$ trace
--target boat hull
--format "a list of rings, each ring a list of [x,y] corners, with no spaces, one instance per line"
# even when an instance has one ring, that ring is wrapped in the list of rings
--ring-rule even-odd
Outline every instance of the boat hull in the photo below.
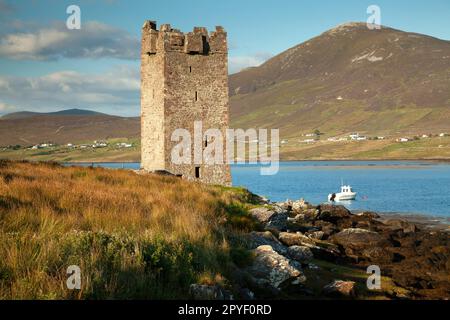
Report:
[[[357,195],[357,193],[337,193],[334,200],[337,201],[344,201],[355,200]],[[331,196],[331,193],[328,197],[328,200],[331,201],[332,194]]]

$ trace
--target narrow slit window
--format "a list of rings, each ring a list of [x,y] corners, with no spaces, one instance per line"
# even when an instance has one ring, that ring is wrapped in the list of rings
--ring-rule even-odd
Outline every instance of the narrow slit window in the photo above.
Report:
[[[192,73],[192,66],[189,66],[189,73]]]
[[[195,167],[195,178],[200,178],[200,167]]]
[[[195,101],[198,101],[198,93],[199,92],[195,91]]]
[[[205,137],[205,149],[208,145],[208,137]]]

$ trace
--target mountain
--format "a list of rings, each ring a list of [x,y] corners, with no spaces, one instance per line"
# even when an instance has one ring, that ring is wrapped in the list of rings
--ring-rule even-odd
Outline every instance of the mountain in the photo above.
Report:
[[[51,142],[60,144],[67,143],[73,143],[114,138],[134,138],[140,136],[140,117],[135,117],[131,118],[114,116],[91,111],[75,109],[70,109],[57,112],[45,113],[23,112],[8,114],[0,119],[0,146],[15,145],[21,145],[26,146],[44,142]]]
[[[44,113],[24,111],[20,112],[11,113],[3,115],[0,119],[5,120],[17,119],[21,119],[39,116],[72,116],[76,115],[79,116],[86,115],[84,116],[99,115],[107,115],[105,114],[93,111],[80,109],[66,109],[68,110],[64,110],[55,112]]]
[[[369,30],[365,23],[346,23],[292,48],[274,57],[258,67],[250,68],[230,76],[231,114],[232,126],[236,128],[280,128],[281,137],[295,137],[316,129],[331,135],[356,131],[385,134],[394,133],[437,132],[450,129],[450,42],[424,35],[405,32],[386,27],[376,30]]]

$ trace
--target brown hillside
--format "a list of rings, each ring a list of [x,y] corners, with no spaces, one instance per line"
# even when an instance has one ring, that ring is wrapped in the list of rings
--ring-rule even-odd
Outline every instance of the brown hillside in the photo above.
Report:
[[[15,119],[0,119],[0,146],[13,145],[17,144],[26,146],[43,142],[51,142],[60,144],[124,137],[139,137],[140,133],[140,118],[127,118],[105,115],[40,115],[31,117]]]
[[[450,42],[423,35],[405,32],[385,27],[380,30],[369,30],[364,23],[349,23],[337,27],[286,51],[271,59],[259,67],[249,69],[230,76],[231,110],[233,127],[264,127],[280,128],[282,136],[289,137],[315,129],[332,134],[352,131],[375,132],[405,132],[445,130],[450,128]]]

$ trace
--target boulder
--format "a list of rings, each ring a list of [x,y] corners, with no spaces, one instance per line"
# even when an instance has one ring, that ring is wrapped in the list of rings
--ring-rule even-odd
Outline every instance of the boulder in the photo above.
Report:
[[[312,231],[314,232],[310,232],[306,234],[308,237],[316,240],[321,240],[323,239],[325,234],[324,231]]]
[[[288,200],[284,201],[286,202],[278,202],[274,204],[274,207],[278,208],[277,212],[280,213],[285,213],[292,210],[292,201]]]
[[[340,245],[345,248],[351,248],[357,250],[362,250],[369,247],[381,247],[385,246],[389,244],[387,240],[382,237],[381,235],[376,232],[370,231],[363,229],[353,228],[349,228],[342,231],[332,236],[332,241]]]
[[[365,212],[360,212],[356,214],[356,216],[369,219],[371,220],[373,219],[377,219],[381,217],[377,214],[377,213],[369,211],[363,211]]]
[[[305,246],[301,246],[293,245],[295,246],[290,246],[287,250],[287,254],[289,258],[293,259],[303,264],[307,264],[311,262],[314,257],[312,252],[311,249]]]
[[[394,254],[382,247],[371,247],[365,249],[361,251],[361,257],[365,258],[365,259],[379,263],[389,263],[393,261],[394,259]]]
[[[232,300],[232,296],[228,291],[224,290],[219,286],[215,285],[213,286],[209,285],[191,284],[189,290],[191,297],[195,300]]]
[[[307,202],[303,199],[300,199],[300,200],[292,202],[291,205],[291,210],[295,213],[301,213],[305,210],[309,209],[313,206]]]
[[[296,214],[295,217],[291,218],[288,218],[288,221],[293,224],[303,225],[308,223],[309,222],[306,217],[303,213],[299,213],[301,214]]]
[[[263,224],[265,224],[269,222],[270,218],[274,215],[275,215],[275,211],[269,209],[265,207],[259,207],[257,208],[256,208],[249,210],[249,214],[253,217],[259,222]]]
[[[277,233],[288,230],[287,229],[287,223],[288,215],[285,213],[277,213],[272,216],[267,224],[266,223],[265,229],[272,232]]]
[[[321,220],[333,223],[333,224],[337,224],[340,220],[350,218],[352,215],[350,211],[346,208],[344,206],[340,205],[321,204],[319,207],[320,214],[318,218]]]
[[[384,224],[387,225],[389,229],[394,230],[400,230],[404,232],[405,233],[413,233],[418,231],[418,230],[417,226],[413,223],[398,219],[390,219],[386,221],[385,220]]]
[[[314,241],[303,234],[299,232],[295,233],[281,232],[278,237],[281,242],[286,245],[289,246],[297,245],[300,246],[307,244],[314,245],[315,243]]]
[[[336,280],[331,283],[327,285],[323,288],[323,294],[326,296],[335,298],[350,297],[356,297],[355,282],[351,281],[348,281]]]
[[[323,233],[324,231],[324,235],[323,239],[327,239],[328,238],[339,231],[338,229],[333,223],[325,221],[319,220],[318,220],[314,222],[314,226],[318,227]]]
[[[287,248],[275,237],[274,237],[272,233],[268,231],[264,232],[256,232],[254,231],[247,235],[246,234],[247,241],[249,245],[250,249],[255,249],[260,246],[266,245],[270,245],[276,252],[284,256],[287,252]]]
[[[293,232],[302,231],[300,230],[304,229],[304,222],[300,219],[299,221],[298,216],[302,216],[300,215],[298,215],[294,218],[292,218],[288,217],[287,220],[287,225],[286,223],[287,229],[288,231]]]
[[[326,242],[321,242],[317,244],[303,244],[307,247],[310,248],[311,252],[313,253],[314,257],[318,259],[332,262],[336,262],[340,257],[341,255],[339,249],[334,245],[330,243]]]
[[[386,248],[390,246],[390,242],[377,232],[369,231],[364,229],[350,228],[351,229],[346,229],[332,236],[333,241],[344,248],[346,256],[357,261],[361,259],[381,263],[391,262],[395,256]]]
[[[306,278],[303,273],[299,265],[291,262],[289,259],[279,254],[270,246],[260,246],[254,250],[255,258],[252,265],[246,269],[261,287],[265,287],[268,285],[279,290],[283,285],[295,285],[306,282]]]
[[[320,213],[319,209],[315,208],[311,208],[303,211],[303,213],[305,216],[306,221],[307,221],[311,222],[316,220],[319,217]]]
[[[305,232],[309,232],[321,230],[319,228],[314,226],[306,219],[304,214],[298,214],[293,218],[287,218],[287,230],[291,232],[298,232],[296,231]]]

